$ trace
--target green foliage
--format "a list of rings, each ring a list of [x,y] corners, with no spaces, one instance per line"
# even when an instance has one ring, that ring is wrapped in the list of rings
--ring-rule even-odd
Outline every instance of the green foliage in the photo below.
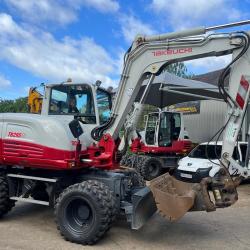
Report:
[[[183,62],[177,62],[166,66],[163,71],[163,72],[166,71],[179,77],[186,78],[190,78],[194,76],[192,73],[188,73],[187,68]]]
[[[0,103],[0,113],[12,112],[13,113],[26,113],[28,112],[27,101],[27,97],[23,98],[19,98],[15,100],[1,100]]]

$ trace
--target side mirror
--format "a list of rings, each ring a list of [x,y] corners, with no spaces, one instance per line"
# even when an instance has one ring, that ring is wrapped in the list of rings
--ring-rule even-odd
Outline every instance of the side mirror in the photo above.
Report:
[[[73,138],[79,138],[84,132],[82,128],[78,119],[76,119],[72,120],[69,124],[69,127],[73,136],[75,137]]]

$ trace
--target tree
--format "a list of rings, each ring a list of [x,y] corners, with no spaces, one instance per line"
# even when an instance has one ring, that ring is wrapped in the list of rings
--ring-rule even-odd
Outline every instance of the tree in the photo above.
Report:
[[[15,100],[4,100],[0,101],[0,113],[12,112],[15,113],[26,113],[28,112],[27,101],[27,97],[23,97],[25,98],[19,98]]]
[[[179,77],[186,78],[190,78],[194,76],[194,74],[190,73],[189,74],[186,66],[183,62],[175,62],[177,63],[173,63],[166,66],[163,70],[164,73],[166,71]]]

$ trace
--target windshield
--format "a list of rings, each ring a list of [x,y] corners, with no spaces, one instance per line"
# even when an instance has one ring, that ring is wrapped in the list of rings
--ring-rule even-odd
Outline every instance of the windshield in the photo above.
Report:
[[[218,159],[221,157],[222,147],[221,145],[216,145],[218,146],[212,145],[199,145],[190,152],[189,157],[193,158],[210,159]],[[247,148],[247,144],[241,144],[240,147],[242,155],[242,160],[244,163]],[[235,146],[232,157],[235,160],[240,160],[240,157],[237,146],[236,148]],[[206,149],[207,150],[207,154],[206,151]],[[216,151],[215,149],[216,146]],[[206,148],[207,146],[207,149]]]
[[[82,85],[61,85],[52,87],[51,94],[49,114],[56,115],[77,115],[81,116],[84,121],[88,123],[95,123],[96,121],[94,106],[92,91],[90,86],[81,84]]]
[[[220,158],[222,149],[222,146],[220,145],[214,146],[216,145],[200,145],[190,152],[189,157],[193,158],[210,159],[216,159]]]

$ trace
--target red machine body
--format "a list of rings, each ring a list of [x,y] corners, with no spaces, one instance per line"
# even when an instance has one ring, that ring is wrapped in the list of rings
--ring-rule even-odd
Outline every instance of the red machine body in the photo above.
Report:
[[[189,140],[183,140],[173,141],[171,145],[172,146],[150,146],[145,144],[140,138],[137,138],[133,140],[130,148],[133,153],[141,153],[150,154],[150,153],[154,154],[158,154],[162,155],[167,154],[185,154],[189,152],[192,148],[192,142]]]

